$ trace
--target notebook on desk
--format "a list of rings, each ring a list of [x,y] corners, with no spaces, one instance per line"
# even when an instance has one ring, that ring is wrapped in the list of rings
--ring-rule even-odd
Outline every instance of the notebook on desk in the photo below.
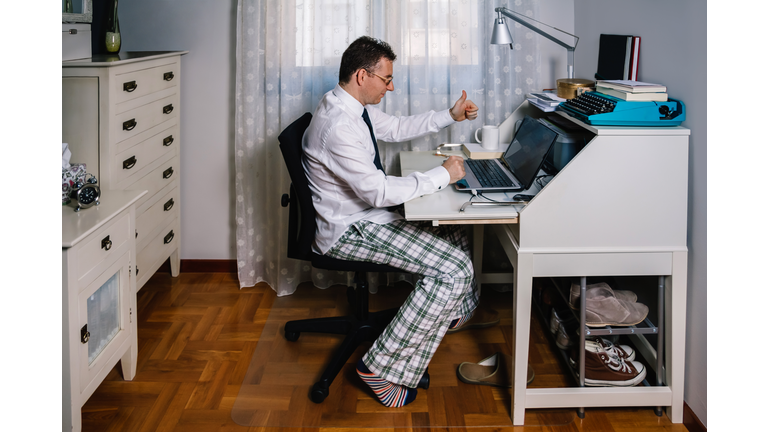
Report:
[[[464,163],[466,174],[464,179],[456,183],[456,189],[462,191],[492,191],[496,192],[505,191],[522,191],[530,188],[543,164],[547,155],[557,138],[557,134],[535,119],[526,116],[523,120],[511,143],[501,158],[480,160],[465,159]]]

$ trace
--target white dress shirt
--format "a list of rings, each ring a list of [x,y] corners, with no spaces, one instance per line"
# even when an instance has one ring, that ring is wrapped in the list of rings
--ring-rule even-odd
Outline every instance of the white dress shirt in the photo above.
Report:
[[[363,219],[380,224],[388,223],[401,218],[400,214],[386,208],[398,205],[417,197],[435,192],[449,185],[450,175],[442,165],[423,173],[413,173],[405,177],[389,176],[374,166],[375,151],[368,127],[362,117],[363,109],[367,109],[377,141],[399,142],[436,132],[454,122],[447,110],[439,112],[430,111],[426,113],[407,117],[397,117],[386,114],[374,106],[364,106],[337,84],[334,89],[324,95],[303,138],[303,164],[309,183],[317,216],[317,228],[314,247],[315,252],[323,254],[332,247],[351,224]]]

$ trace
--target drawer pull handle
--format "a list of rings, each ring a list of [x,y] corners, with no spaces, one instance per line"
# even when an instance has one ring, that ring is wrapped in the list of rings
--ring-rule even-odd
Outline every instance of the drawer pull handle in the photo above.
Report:
[[[111,249],[112,245],[112,242],[109,235],[102,240],[101,245],[102,248],[108,251]]]
[[[123,91],[128,92],[132,92],[136,90],[137,86],[135,79],[134,81],[130,81],[123,84]]]
[[[139,234],[138,235],[138,231],[136,228],[135,233],[135,238],[137,238]]]
[[[173,231],[170,231],[164,238],[164,244],[168,244],[173,240],[174,236],[174,235]]]
[[[173,136],[171,135],[169,135],[169,136],[163,139],[163,146],[168,146],[172,144],[174,140]]]
[[[164,114],[170,114],[173,110],[174,109],[172,104],[171,104],[164,106],[162,110]]]
[[[174,201],[173,198],[171,198],[163,205],[164,211],[168,211],[172,209],[174,205]]]
[[[172,167],[169,168],[163,172],[163,177],[164,179],[168,179],[172,176],[174,172]]]
[[[133,156],[123,161],[123,169],[129,169],[133,168],[136,164],[137,160],[135,156]]]
[[[163,74],[163,79],[166,81],[171,81],[174,77],[174,73],[172,72],[167,72]]]
[[[123,123],[123,130],[128,131],[133,130],[137,125],[135,118],[124,122]]]

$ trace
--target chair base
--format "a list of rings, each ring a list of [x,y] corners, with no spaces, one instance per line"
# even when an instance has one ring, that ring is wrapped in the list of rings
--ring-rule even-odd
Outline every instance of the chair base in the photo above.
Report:
[[[296,341],[302,332],[338,334],[346,336],[341,345],[336,351],[317,382],[313,386],[310,396],[311,400],[316,403],[322,403],[328,395],[330,385],[354,352],[361,344],[374,341],[392,320],[399,309],[395,308],[376,312],[368,312],[368,288],[358,284],[358,288],[349,293],[350,300],[354,300],[353,309],[355,313],[346,316],[318,318],[290,321],[285,324],[285,338],[290,341]],[[429,375],[426,371],[419,383],[418,387],[427,389],[429,385]],[[357,280],[364,280],[364,275],[363,277]]]

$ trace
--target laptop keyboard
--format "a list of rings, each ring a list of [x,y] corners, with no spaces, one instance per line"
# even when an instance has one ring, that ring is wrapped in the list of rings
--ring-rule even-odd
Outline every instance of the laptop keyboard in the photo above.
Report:
[[[494,160],[488,159],[467,159],[466,162],[473,172],[483,187],[517,187],[517,184],[509,178],[501,167]]]

